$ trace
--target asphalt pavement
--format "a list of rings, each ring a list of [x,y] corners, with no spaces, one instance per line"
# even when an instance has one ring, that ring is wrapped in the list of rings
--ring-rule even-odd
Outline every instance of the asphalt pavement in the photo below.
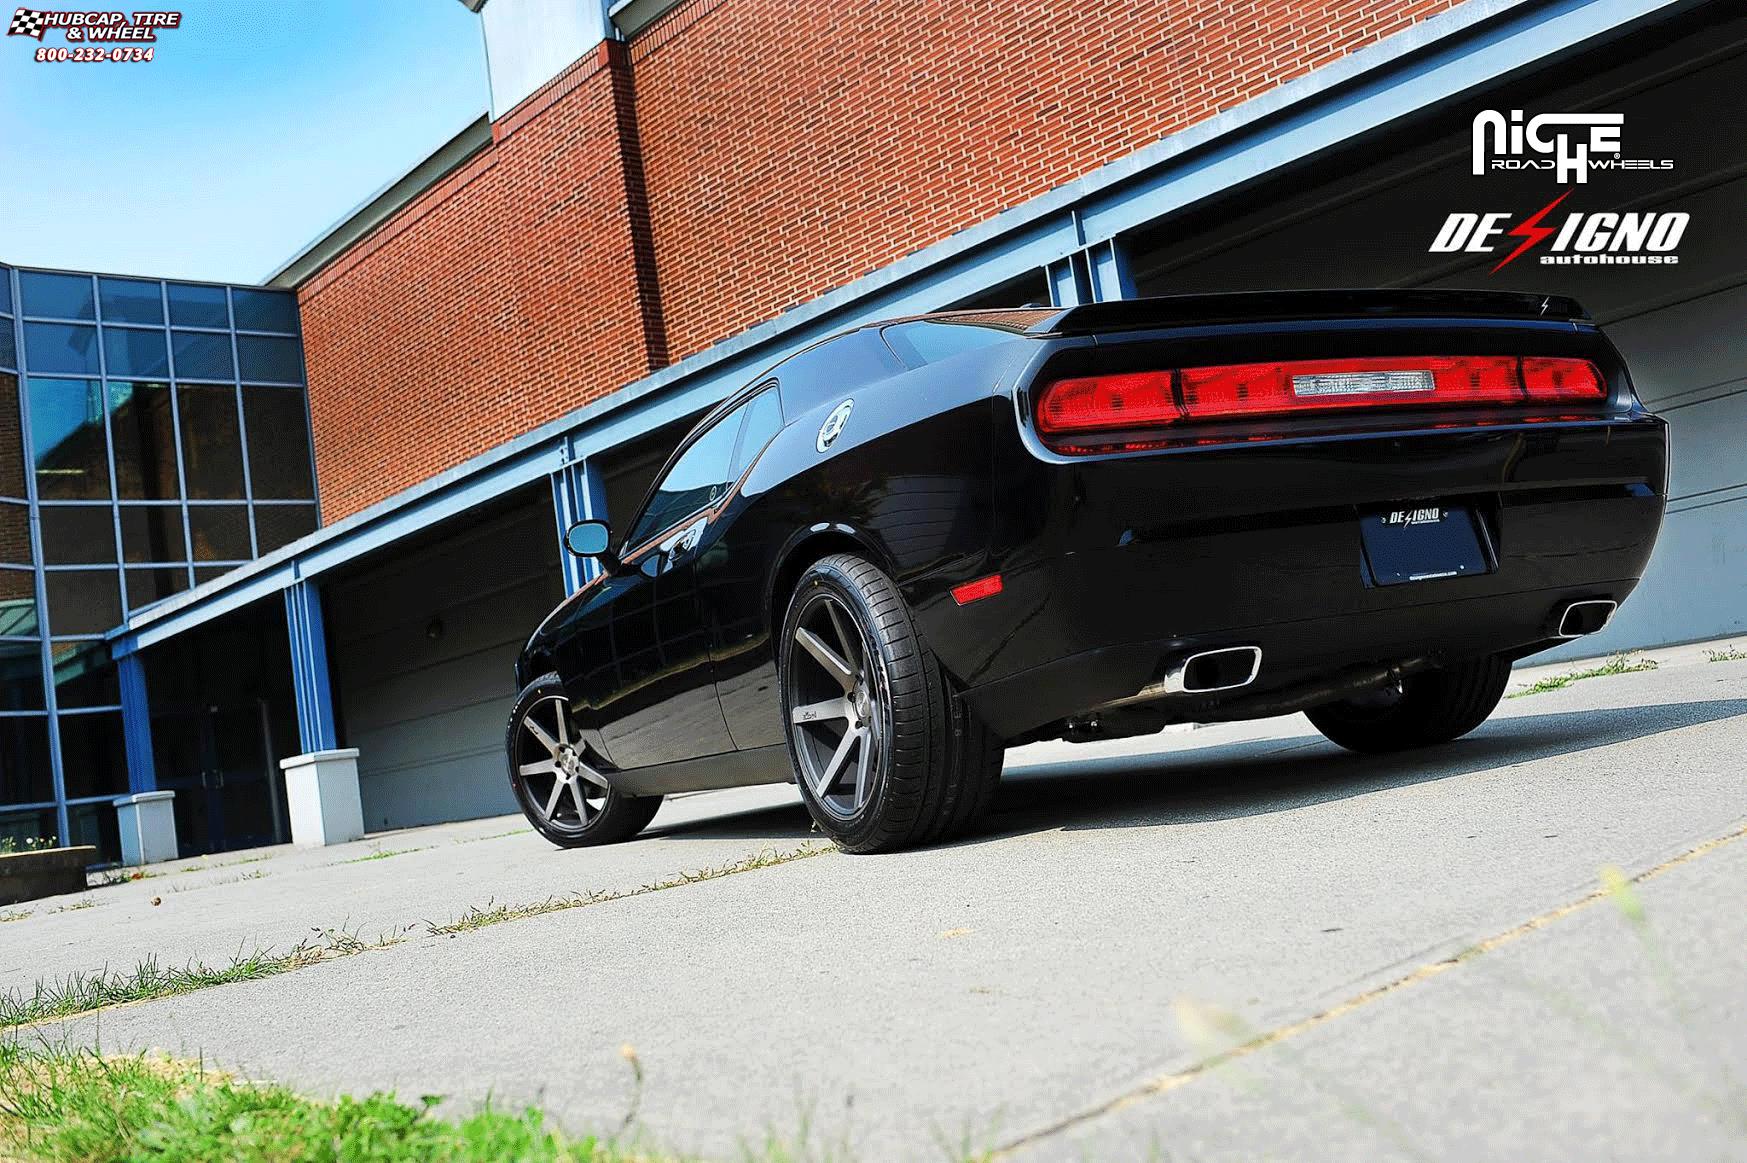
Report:
[[[1747,1158],[1747,664],[1684,650],[1653,671],[1610,675],[1508,700],[1490,723],[1457,744],[1398,757],[1356,757],[1323,742],[1303,718],[1210,727],[1097,746],[1043,745],[1012,751],[993,815],[975,836],[951,846],[875,858],[824,852],[791,788],[748,789],[672,800],[640,842],[560,853],[509,819],[400,832],[314,853],[279,849],[160,867],[147,879],[31,906],[30,916],[0,924],[0,989],[140,960],[207,963],[340,930],[394,943],[270,978],[110,1009],[42,1030],[120,1050],[159,1048],[322,1094],[382,1089],[449,1096],[450,1108],[534,1101],[573,1131],[614,1129],[635,1103],[633,1133],[647,1145],[730,1157],[772,1138],[833,1158],[930,1159],[997,1147],[1018,1158]],[[553,897],[596,902],[462,932],[432,931],[476,908],[530,905]],[[645,1073],[638,1094],[624,1046]]]

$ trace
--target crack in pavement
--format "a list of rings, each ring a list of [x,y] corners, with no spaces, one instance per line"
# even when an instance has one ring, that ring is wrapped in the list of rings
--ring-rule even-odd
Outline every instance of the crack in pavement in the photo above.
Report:
[[[110,974],[107,968],[89,974],[69,973],[53,989],[39,979],[33,996],[17,989],[0,996],[0,1032],[9,1033],[92,1014],[164,1000],[224,985],[266,978],[419,940],[449,937],[501,924],[589,906],[616,902],[768,868],[838,851],[835,846],[807,842],[794,849],[783,851],[767,849],[728,864],[678,874],[628,890],[608,890],[553,897],[524,905],[472,906],[455,920],[440,924],[424,921],[425,933],[415,935],[416,925],[407,925],[366,942],[342,931],[315,930],[323,939],[319,944],[307,940],[277,956],[260,950],[248,957],[237,957],[229,967],[215,968],[192,962],[166,979],[159,976],[155,956],[140,964],[133,977],[137,983],[149,965],[148,980],[177,983],[144,986],[151,992],[83,1005],[77,995],[64,1002],[54,996],[83,990],[93,991],[92,998],[106,989],[127,990],[127,976]],[[241,976],[225,976],[245,966],[249,971]]]
[[[1517,925],[1467,945],[1449,957],[1419,965],[1411,971],[1341,1001],[1308,1017],[1269,1029],[1228,1050],[1199,1059],[1183,1069],[1159,1075],[1132,1088],[1002,1144],[991,1152],[990,1159],[1003,1158],[1157,1095],[1172,1092],[1219,1067],[1288,1040],[1366,1006],[1386,996],[1438,976],[1484,954],[1547,927],[1564,918],[1611,897],[1615,888],[1605,885],[1578,899],[1555,907]],[[1624,878],[1624,884],[1637,885],[1747,837],[1747,824],[1699,844],[1645,870]]]

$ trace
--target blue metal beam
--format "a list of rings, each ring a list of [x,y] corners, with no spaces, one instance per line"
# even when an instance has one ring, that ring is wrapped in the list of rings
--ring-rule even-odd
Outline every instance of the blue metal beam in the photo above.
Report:
[[[334,749],[338,744],[319,587],[310,581],[299,581],[285,589],[284,596],[293,673],[293,682],[301,748],[304,753]]]
[[[126,758],[131,793],[156,790],[155,767],[147,690],[142,660],[137,653],[128,653],[117,658]]]

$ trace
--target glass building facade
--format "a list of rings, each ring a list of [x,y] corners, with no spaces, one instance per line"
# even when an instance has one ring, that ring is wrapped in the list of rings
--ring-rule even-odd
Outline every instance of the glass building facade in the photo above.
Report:
[[[291,293],[263,289],[0,267],[0,837],[97,844],[104,859],[116,859],[114,797],[130,791],[122,722],[122,685],[103,635],[133,610],[165,599],[313,531],[318,523],[297,308]]]

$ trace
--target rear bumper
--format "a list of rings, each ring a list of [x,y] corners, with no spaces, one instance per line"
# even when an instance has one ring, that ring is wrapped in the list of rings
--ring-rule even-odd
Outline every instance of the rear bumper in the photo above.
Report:
[[[996,732],[1011,738],[1133,695],[1188,653],[1225,646],[1260,645],[1264,659],[1254,683],[1222,695],[1173,695],[1167,710],[1173,717],[1210,719],[1266,713],[1266,696],[1304,689],[1337,673],[1441,665],[1490,654],[1527,654],[1556,642],[1559,612],[1572,600],[1625,600],[1641,577],[1662,521],[1666,475],[1665,426],[1641,414],[1614,422],[1530,431],[1478,431],[1353,439],[1300,447],[1046,466],[1048,510],[1058,514],[1005,554],[1003,594],[957,612],[965,622],[983,622],[980,634],[955,640],[985,643],[947,660],[975,709]],[[1484,575],[1375,587],[1364,574],[1358,516],[1368,509],[1416,500],[1465,504],[1481,515],[1493,540],[1497,569]]]

